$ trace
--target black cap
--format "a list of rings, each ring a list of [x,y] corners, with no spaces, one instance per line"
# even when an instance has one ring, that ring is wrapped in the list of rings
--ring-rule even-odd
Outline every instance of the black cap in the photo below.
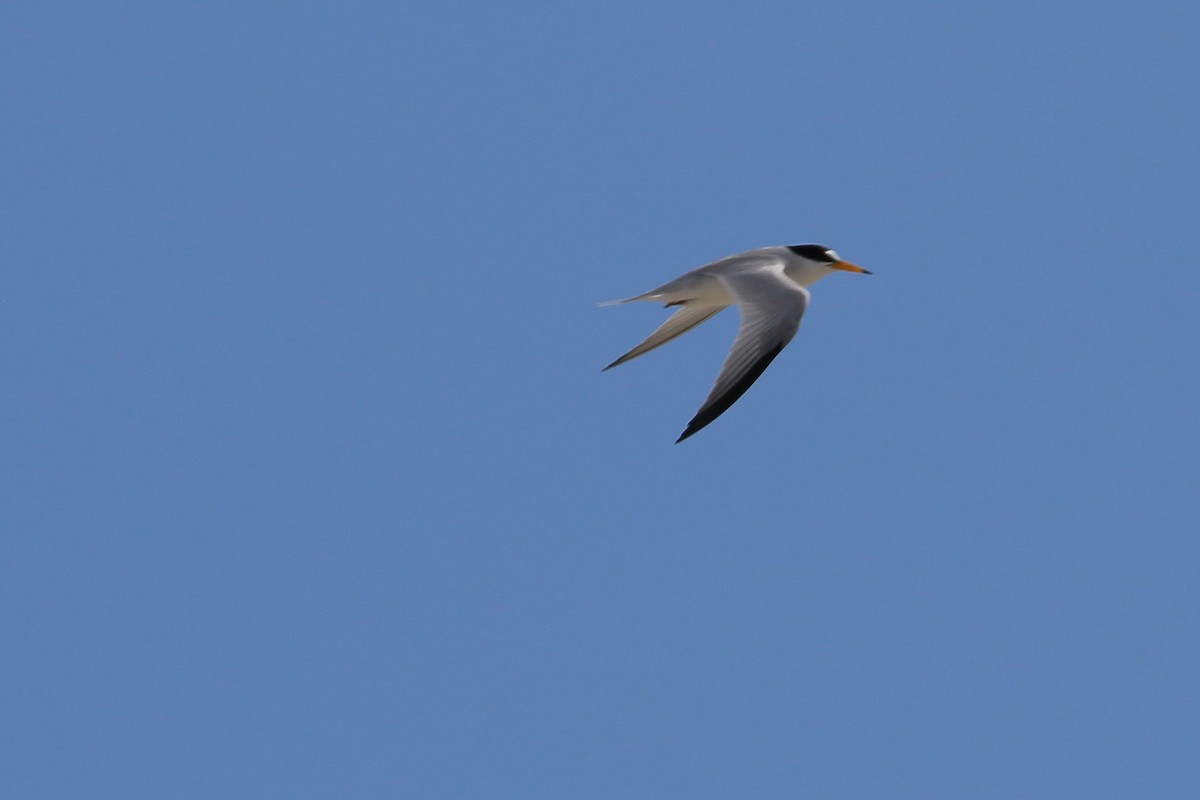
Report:
[[[797,255],[813,261],[828,263],[834,263],[837,259],[831,253],[830,249],[822,245],[816,244],[789,245],[787,248]]]

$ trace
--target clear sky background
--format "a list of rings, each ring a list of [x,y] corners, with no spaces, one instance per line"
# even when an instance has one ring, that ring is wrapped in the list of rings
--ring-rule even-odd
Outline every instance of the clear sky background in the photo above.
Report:
[[[3,189],[3,556],[0,560],[0,796],[7,798],[1194,798],[1200,795],[1199,151],[1200,12],[1193,3],[203,3],[8,3],[0,13]],[[755,246],[820,242],[876,272],[822,281],[797,339],[731,412],[685,444],[672,444],[709,389],[738,324],[733,310],[658,352],[603,375],[599,369],[648,333],[667,313],[650,304],[597,309],[596,302],[641,292],[704,262]]]

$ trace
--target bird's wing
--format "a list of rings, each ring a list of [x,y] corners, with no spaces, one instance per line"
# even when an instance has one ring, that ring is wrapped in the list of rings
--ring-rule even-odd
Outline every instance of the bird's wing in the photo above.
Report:
[[[652,350],[692,329],[725,308],[725,305],[705,306],[686,305],[680,308],[645,340],[604,368],[606,370],[631,360]]]
[[[795,335],[809,300],[809,291],[785,276],[781,262],[775,261],[766,265],[758,264],[747,268],[718,273],[718,277],[738,302],[742,319],[738,333],[712,390],[677,442],[683,441],[715,420],[743,395]]]

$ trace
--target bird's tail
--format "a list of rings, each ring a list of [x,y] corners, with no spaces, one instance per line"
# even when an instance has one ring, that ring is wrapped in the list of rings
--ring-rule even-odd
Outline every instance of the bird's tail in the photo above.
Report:
[[[608,307],[633,302],[645,298],[644,294],[633,297],[613,300],[601,302],[596,305],[599,307]]]

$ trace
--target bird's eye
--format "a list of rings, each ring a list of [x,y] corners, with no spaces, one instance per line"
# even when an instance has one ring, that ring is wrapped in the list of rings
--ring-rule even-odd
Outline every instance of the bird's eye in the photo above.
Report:
[[[830,262],[834,262],[841,261],[840,257],[835,251],[831,249],[826,249],[824,254]]]

